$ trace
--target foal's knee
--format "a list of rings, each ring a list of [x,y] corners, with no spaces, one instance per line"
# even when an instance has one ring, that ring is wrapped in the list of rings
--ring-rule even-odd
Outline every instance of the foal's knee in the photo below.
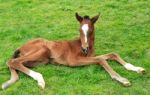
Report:
[[[111,53],[110,56],[110,58],[115,59],[119,57],[119,54],[117,53]]]
[[[6,62],[7,66],[14,68],[18,67],[17,66],[17,63],[15,59],[13,59],[9,60],[7,63]]]
[[[102,62],[102,63],[107,60],[102,57],[101,57],[97,59],[98,62]]]
[[[14,59],[10,59],[7,63],[6,61],[6,65],[10,67],[11,67],[13,60]]]

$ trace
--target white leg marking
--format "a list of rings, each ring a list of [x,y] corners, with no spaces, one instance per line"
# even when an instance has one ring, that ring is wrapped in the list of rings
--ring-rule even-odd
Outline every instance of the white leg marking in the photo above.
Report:
[[[128,79],[121,77],[118,78],[114,78],[125,86],[130,86],[131,84]]]
[[[84,24],[82,27],[83,32],[85,37],[85,43],[87,43],[87,36],[88,28],[89,30],[88,24]]]
[[[140,73],[144,71],[145,71],[145,69],[141,67],[137,67],[129,63],[127,63],[123,66],[128,70],[135,71],[135,72]]]
[[[35,80],[37,80],[39,86],[40,86],[43,90],[45,86],[45,82],[43,78],[42,74],[38,73],[34,71],[30,70],[29,72],[29,76],[30,76]]]

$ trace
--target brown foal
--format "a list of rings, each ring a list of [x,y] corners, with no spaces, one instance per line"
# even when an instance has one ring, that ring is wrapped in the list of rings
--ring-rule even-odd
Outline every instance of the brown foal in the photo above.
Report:
[[[75,40],[67,41],[49,41],[45,39],[37,39],[30,41],[21,47],[16,50],[13,56],[7,63],[11,73],[11,79],[4,83],[3,82],[2,89],[6,89],[7,88],[12,84],[16,82],[19,78],[18,74],[17,74],[16,70],[20,71],[26,74],[31,77],[38,82],[38,86],[43,89],[45,88],[45,82],[43,78],[42,74],[41,74],[30,69],[26,67],[33,67],[39,64],[43,64],[52,63],[62,64],[68,66],[79,66],[93,64],[98,64],[102,66],[109,74],[111,78],[116,80],[123,84],[124,86],[128,86],[131,84],[130,83],[127,79],[122,77],[117,73],[108,65],[107,60],[114,60],[124,66],[127,70],[131,70],[137,72],[137,73],[141,73],[145,72],[145,69],[141,67],[137,67],[131,64],[124,61],[119,55],[115,53],[111,53],[98,56],[94,56],[94,41],[95,37],[94,28],[94,23],[98,20],[99,16],[100,15],[95,16],[91,18],[88,16],[83,16],[85,17],[79,16],[77,12],[76,15],[76,19],[79,21],[80,25],[80,38]]]

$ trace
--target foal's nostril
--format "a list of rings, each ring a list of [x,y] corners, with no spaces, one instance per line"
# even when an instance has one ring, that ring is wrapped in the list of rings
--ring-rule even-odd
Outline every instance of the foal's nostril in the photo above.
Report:
[[[86,56],[88,53],[88,47],[84,48],[82,46],[82,51]]]
[[[88,51],[88,47],[87,48],[86,46],[85,51]]]

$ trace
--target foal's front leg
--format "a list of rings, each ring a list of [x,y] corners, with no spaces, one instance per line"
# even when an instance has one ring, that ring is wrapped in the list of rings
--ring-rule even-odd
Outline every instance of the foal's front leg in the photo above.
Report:
[[[91,64],[95,64],[98,63],[100,65],[108,72],[112,79],[114,79],[118,81],[124,85],[125,86],[130,86],[131,84],[127,79],[122,77],[117,73],[110,67],[105,59],[98,57],[99,58],[95,57],[80,57],[79,59],[78,57],[77,66],[87,65]]]
[[[123,66],[128,70],[137,72],[138,73],[145,73],[146,72],[144,68],[135,66],[131,64],[126,62],[121,58],[119,54],[115,53],[108,53],[110,54],[106,54],[99,56],[96,57],[100,57],[101,59],[101,57],[105,59],[106,60],[114,60],[121,64]]]

